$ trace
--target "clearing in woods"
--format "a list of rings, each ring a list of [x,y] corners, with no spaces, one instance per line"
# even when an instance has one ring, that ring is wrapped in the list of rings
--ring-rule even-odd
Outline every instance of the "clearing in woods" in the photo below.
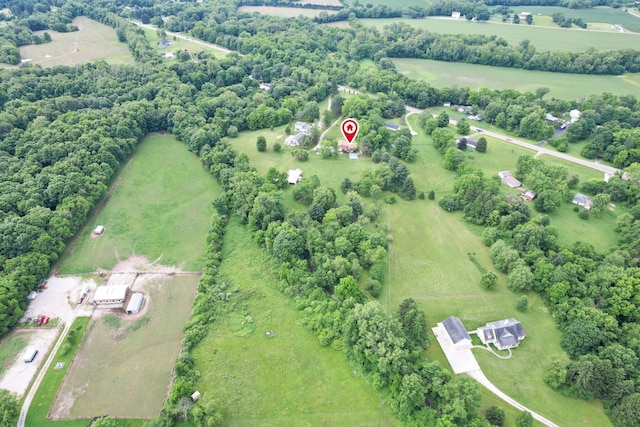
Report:
[[[286,18],[290,18],[302,16],[312,18],[317,16],[324,12],[328,14],[334,14],[337,12],[332,10],[303,8],[285,7],[261,6],[241,6],[238,10],[238,12],[249,13],[258,13],[266,15],[283,17]]]
[[[164,402],[174,363],[179,353],[183,326],[187,321],[196,292],[199,275],[181,275],[139,274],[133,284],[133,291],[143,291],[145,298],[142,310],[136,315],[126,315],[122,309],[96,308],[89,324],[87,332],[77,352],[69,373],[62,386],[50,414],[52,419],[88,418],[102,414],[125,418],[150,418],[158,416]],[[142,269],[157,270],[158,266],[147,264],[129,266],[125,265],[117,266],[117,270]],[[144,399],[132,399],[131,396],[144,396]]]
[[[20,47],[21,58],[30,64],[48,67],[59,65],[65,65],[70,66],[87,63],[102,59],[111,64],[134,64],[134,60],[126,44],[118,41],[115,29],[86,17],[78,17],[73,20],[73,24],[79,27],[79,31],[64,33],[48,30],[47,31],[51,36],[53,42],[36,45],[29,45]],[[37,31],[36,34],[41,34],[45,31]]]

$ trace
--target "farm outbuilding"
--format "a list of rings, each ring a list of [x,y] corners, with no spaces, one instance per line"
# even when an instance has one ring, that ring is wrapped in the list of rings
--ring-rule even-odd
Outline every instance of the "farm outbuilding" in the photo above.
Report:
[[[127,305],[126,310],[127,314],[138,314],[144,300],[144,294],[140,293],[135,293],[133,294],[132,294]]]
[[[113,307],[118,307],[122,308],[130,296],[131,290],[128,285],[118,285],[114,286],[99,286],[94,293],[94,302],[98,305],[109,305]]]

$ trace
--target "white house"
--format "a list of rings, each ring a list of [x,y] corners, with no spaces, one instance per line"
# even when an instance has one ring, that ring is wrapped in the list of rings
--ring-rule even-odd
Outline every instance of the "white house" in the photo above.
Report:
[[[500,350],[517,347],[522,340],[526,337],[521,323],[513,318],[488,323],[483,327],[477,328],[477,334],[478,336],[484,344],[493,344]]]

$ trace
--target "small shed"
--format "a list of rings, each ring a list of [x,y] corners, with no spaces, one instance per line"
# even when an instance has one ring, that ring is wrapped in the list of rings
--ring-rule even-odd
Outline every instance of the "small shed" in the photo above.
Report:
[[[302,170],[300,169],[293,169],[288,171],[287,176],[287,180],[289,184],[294,185],[298,183],[299,183],[302,178]]]
[[[195,391],[191,396],[191,400],[194,402],[195,402],[201,397],[201,393],[199,391]]]
[[[534,200],[537,195],[537,193],[536,192],[532,190],[529,190],[524,193],[523,198],[528,201],[530,201]]]
[[[99,235],[103,234],[105,231],[105,227],[102,225],[98,225],[94,230],[94,234]]]
[[[144,300],[144,294],[140,293],[135,293],[133,294],[132,294],[127,306],[126,309],[127,314],[138,314]]]

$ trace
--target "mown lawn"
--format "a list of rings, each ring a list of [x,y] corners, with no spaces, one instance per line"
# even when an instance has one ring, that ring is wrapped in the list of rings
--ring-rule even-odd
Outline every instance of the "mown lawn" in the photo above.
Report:
[[[640,18],[634,16],[620,8],[614,8],[602,6],[598,6],[591,8],[579,9],[575,9],[553,6],[516,6],[512,8],[517,15],[521,12],[531,12],[534,16],[534,24],[538,19],[538,14],[549,16],[555,13],[560,13],[564,14],[566,18],[575,19],[580,18],[587,24],[597,23],[620,24],[627,30],[635,32],[640,32]]]
[[[468,34],[493,35],[504,38],[510,45],[517,45],[523,40],[529,40],[537,51],[568,51],[583,52],[591,47],[602,51],[628,49],[640,49],[640,34],[632,33],[595,32],[578,29],[567,30],[559,28],[483,22],[469,22],[465,20],[440,19],[436,18],[415,19],[390,18],[392,19],[363,19],[358,21],[364,25],[382,29],[385,26],[400,22],[435,33],[450,34]]]
[[[547,96],[561,99],[572,100],[606,92],[621,95],[632,94],[640,97],[640,86],[634,83],[635,74],[622,78],[618,76],[601,75],[587,75],[549,72],[471,64],[409,58],[392,58],[398,71],[409,78],[425,81],[437,88],[443,88],[455,85],[472,89],[487,88],[495,90],[513,89],[523,92],[533,92],[540,87],[546,87],[551,90]],[[640,44],[640,38],[636,41]]]
[[[379,394],[348,364],[342,351],[321,347],[316,338],[299,324],[299,315],[289,300],[274,288],[276,269],[274,263],[266,258],[264,250],[257,247],[245,227],[231,220],[225,235],[223,250],[224,256],[220,271],[225,274],[231,287],[238,287],[245,296],[242,307],[218,319],[207,336],[192,352],[202,376],[196,387],[202,394],[213,393],[223,401],[225,418],[223,426],[389,426],[399,425]],[[270,339],[264,334],[268,329],[278,335]]]
[[[293,18],[301,16],[311,18],[315,17],[324,12],[330,15],[338,12],[331,10],[306,8],[288,7],[260,6],[242,6],[238,8],[238,13],[258,13],[266,15],[283,17],[286,18]]]
[[[7,334],[0,342],[0,377],[5,370],[11,366],[17,357],[26,347],[32,335],[36,334],[36,330],[20,329],[15,329]]]
[[[171,134],[151,134],[142,141],[132,159],[118,178],[105,206],[101,208],[87,226],[75,245],[71,245],[59,269],[61,274],[94,272],[97,268],[110,269],[119,261],[133,254],[146,256],[150,260],[165,265],[181,266],[185,270],[198,271],[201,267],[205,241],[204,235],[208,229],[213,209],[211,203],[217,195],[217,185],[211,176],[202,167],[197,157]],[[91,237],[90,232],[99,224],[105,226],[106,232],[97,238]]]

